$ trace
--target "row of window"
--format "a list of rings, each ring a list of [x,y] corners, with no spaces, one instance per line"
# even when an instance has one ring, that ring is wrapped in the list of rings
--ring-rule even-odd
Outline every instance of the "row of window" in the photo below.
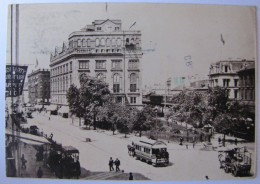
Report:
[[[68,65],[68,63],[61,65],[63,66],[58,66],[52,69],[51,70],[51,76],[53,76],[66,73],[70,71],[72,71],[72,63],[71,61]],[[69,65],[70,63],[70,67]]]
[[[67,75],[65,78],[65,76],[52,79],[51,80],[51,92],[66,92],[69,88],[69,87],[72,83],[72,77],[70,74],[69,78]]]
[[[112,60],[112,64],[111,65],[112,69],[122,69],[122,60]],[[91,61],[87,60],[79,60],[79,69],[89,69],[89,62]],[[106,67],[106,60],[96,60],[96,69],[105,69]],[[128,67],[130,69],[138,69],[139,64],[138,60],[129,60]]]
[[[222,80],[223,84],[223,87],[230,87],[230,79],[224,79]],[[234,79],[234,87],[238,87],[239,86],[238,83],[239,85],[239,80],[238,79]],[[218,79],[214,79],[212,82],[213,86],[217,86],[218,84]]]
[[[120,47],[122,46],[122,42],[121,38],[105,38],[96,38],[96,39],[92,41],[90,38],[86,39],[82,38],[84,39],[79,39],[76,41],[71,40],[69,43],[69,48],[84,47],[89,47],[93,48],[94,46],[97,47]],[[139,43],[138,39],[130,38],[132,39],[126,38],[125,42],[127,46],[128,45],[131,45],[129,44],[136,45],[138,47],[139,47]]]
[[[115,32],[116,31],[119,31],[120,29],[120,27],[114,27]],[[96,29],[97,31],[101,31],[102,29],[102,27],[97,27]],[[112,29],[112,27],[108,27],[110,28],[111,31]]]

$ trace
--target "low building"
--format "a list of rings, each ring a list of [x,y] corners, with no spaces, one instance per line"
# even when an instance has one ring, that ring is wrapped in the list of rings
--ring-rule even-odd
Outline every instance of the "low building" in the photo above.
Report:
[[[49,104],[50,100],[50,71],[47,69],[39,69],[35,71],[34,71],[28,75],[28,85],[29,103],[33,105],[39,104],[37,105]]]

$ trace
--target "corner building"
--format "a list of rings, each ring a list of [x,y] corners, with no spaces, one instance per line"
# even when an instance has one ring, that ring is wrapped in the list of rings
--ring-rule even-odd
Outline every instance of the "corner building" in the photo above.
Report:
[[[28,75],[28,91],[29,103],[34,105],[38,104],[40,105],[44,104],[47,105],[49,104],[50,96],[50,71],[47,69],[39,69],[35,71],[34,71]]]
[[[209,80],[209,85],[210,87],[214,87],[218,86],[227,88],[229,92],[229,99],[232,100],[238,100],[239,98],[239,85],[240,87],[239,80],[239,76],[237,72],[247,65],[254,64],[254,60],[222,60],[224,61],[219,61],[215,63],[210,65]]]
[[[64,42],[61,48],[55,48],[55,52],[51,56],[50,60],[51,78],[51,103],[59,105],[67,105],[66,94],[71,84],[73,84],[79,87],[80,85],[80,75],[86,75],[91,77],[95,77],[109,84],[109,88],[111,92],[115,97],[115,100],[123,104],[129,104],[134,106],[138,106],[142,104],[142,88],[141,67],[142,52],[141,47],[141,31],[128,30],[124,31],[121,28],[121,20],[111,20],[96,20],[79,31],[76,31],[70,34],[67,43]]]

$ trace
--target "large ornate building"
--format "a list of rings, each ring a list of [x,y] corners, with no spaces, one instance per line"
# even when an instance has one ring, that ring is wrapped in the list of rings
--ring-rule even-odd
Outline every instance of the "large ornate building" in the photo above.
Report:
[[[218,86],[222,87],[226,87],[229,91],[229,99],[239,99],[239,76],[237,72],[244,67],[251,64],[254,64],[254,61],[246,60],[229,60],[227,61],[219,61],[213,64],[212,63],[210,67],[209,78],[209,86],[212,87]]]
[[[29,103],[34,105],[37,104],[49,104],[50,96],[50,71],[46,69],[39,69],[35,71],[34,71],[28,75],[28,89],[29,99]]]
[[[86,75],[100,79],[109,84],[109,88],[115,97],[115,99],[123,104],[138,105],[142,104],[141,86],[142,86],[141,70],[140,66],[142,57],[141,42],[141,31],[129,30],[123,31],[121,20],[111,20],[97,20],[78,31],[71,33],[68,38],[68,43],[64,42],[61,48],[56,48],[50,59],[51,79],[51,103],[59,105],[67,105],[66,93],[72,83],[79,87],[79,79],[81,75]]]

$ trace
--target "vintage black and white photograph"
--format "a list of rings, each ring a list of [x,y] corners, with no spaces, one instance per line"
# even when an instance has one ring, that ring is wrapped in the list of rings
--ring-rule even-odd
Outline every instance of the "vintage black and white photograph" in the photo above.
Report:
[[[12,4],[8,5],[5,86],[5,159],[5,174],[7,178],[26,178],[64,180],[116,180],[163,181],[252,180],[257,176],[257,118],[256,114],[257,78],[257,11],[255,6],[156,3],[132,3],[100,2],[98,3],[70,3]]]

